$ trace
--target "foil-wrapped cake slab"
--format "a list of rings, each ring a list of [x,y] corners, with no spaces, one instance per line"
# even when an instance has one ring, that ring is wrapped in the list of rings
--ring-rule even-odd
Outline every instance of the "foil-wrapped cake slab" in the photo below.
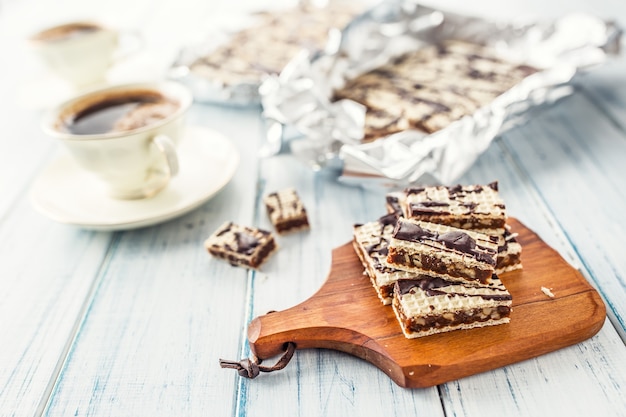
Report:
[[[342,182],[357,185],[451,184],[466,172],[499,133],[523,119],[531,108],[555,102],[573,91],[570,82],[575,75],[605,62],[610,54],[618,53],[621,30],[615,23],[584,14],[569,15],[547,22],[504,23],[451,13],[406,0],[383,2],[354,19],[343,31],[334,49],[329,46],[320,53],[302,52],[288,64],[280,74],[267,78],[260,87],[261,101],[268,128],[268,149],[290,151],[315,169],[340,167]],[[490,53],[463,51],[460,58],[442,60],[451,54],[441,50],[449,41],[473,46]],[[390,71],[409,59],[418,63],[415,71],[404,69],[404,75],[422,77],[423,81],[390,76]],[[428,108],[440,110],[445,107],[450,110],[447,115],[428,113]],[[522,75],[512,82],[502,77],[515,71]],[[482,94],[496,85],[504,89],[492,95]],[[287,139],[286,128],[297,131],[299,135]],[[503,66],[498,73],[494,67],[510,62],[510,70]],[[410,102],[401,104],[396,97],[403,97]],[[426,59],[430,54],[436,63],[431,65]],[[491,59],[492,69],[485,66]],[[363,93],[353,92],[359,86]],[[425,115],[430,123],[422,123]]]

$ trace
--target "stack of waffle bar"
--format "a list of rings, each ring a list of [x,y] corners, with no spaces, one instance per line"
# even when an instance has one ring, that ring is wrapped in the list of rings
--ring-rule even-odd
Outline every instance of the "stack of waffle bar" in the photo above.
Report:
[[[508,323],[511,310],[511,295],[499,279],[497,274],[520,268],[521,247],[507,227],[505,206],[498,193],[497,182],[486,185],[457,186],[451,187],[438,186],[413,188],[387,195],[387,215],[375,221],[354,227],[354,246],[377,293],[383,304],[392,305],[404,334],[409,339],[448,331]]]

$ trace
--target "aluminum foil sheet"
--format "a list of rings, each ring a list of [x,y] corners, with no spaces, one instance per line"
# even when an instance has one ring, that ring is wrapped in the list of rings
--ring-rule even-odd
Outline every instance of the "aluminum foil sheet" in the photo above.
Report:
[[[304,51],[287,65],[280,75],[266,79],[259,89],[267,125],[266,155],[287,149],[315,169],[339,169],[341,173],[339,180],[352,185],[403,186],[414,183],[429,184],[453,184],[487,148],[496,136],[510,125],[523,120],[529,108],[553,102],[572,91],[569,82],[576,73],[604,63],[609,54],[619,53],[620,28],[614,23],[601,20],[593,16],[578,14],[548,22],[502,23],[447,12],[406,0],[383,2],[358,17],[342,31],[334,47],[330,44],[323,53],[311,54]],[[490,47],[505,59],[529,65],[540,70],[527,77],[487,105],[431,134],[415,130],[406,130],[369,143],[362,143],[366,107],[351,100],[331,101],[333,92],[352,78],[384,64],[401,54],[451,39],[461,40]]]

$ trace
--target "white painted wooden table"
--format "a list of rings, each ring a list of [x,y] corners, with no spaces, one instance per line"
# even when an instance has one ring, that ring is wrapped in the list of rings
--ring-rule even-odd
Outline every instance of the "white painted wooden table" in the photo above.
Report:
[[[376,367],[343,353],[325,350],[300,350],[286,369],[250,381],[218,366],[218,358],[238,359],[249,354],[244,329],[254,316],[291,307],[312,295],[327,276],[332,249],[350,240],[352,224],[372,220],[384,212],[382,194],[337,184],[332,175],[312,172],[288,155],[258,159],[263,127],[258,109],[240,110],[195,104],[189,122],[222,132],[238,146],[242,162],[232,182],[210,201],[183,217],[155,226],[125,232],[93,232],[54,222],[34,211],[27,196],[31,183],[61,150],[38,129],[43,109],[67,92],[53,83],[23,45],[23,38],[43,24],[79,17],[95,17],[121,27],[139,29],[147,41],[144,52],[113,70],[111,82],[160,78],[182,44],[201,39],[212,25],[250,9],[254,2],[182,0],[160,1],[0,0],[0,417],[9,416],[377,416],[626,416],[626,136],[626,60],[619,59],[575,81],[575,93],[552,107],[534,113],[531,121],[501,135],[460,182],[481,184],[498,178],[510,214],[529,226],[580,270],[602,295],[607,306],[607,319],[599,334],[584,342],[537,358],[428,389],[401,389]],[[259,196],[285,186],[296,186],[309,210],[312,231],[280,238],[281,250],[260,273],[249,273],[207,256],[201,242],[225,220],[270,228]],[[530,0],[514,2],[450,0],[442,3],[457,10],[496,18],[549,17],[576,10],[618,20],[626,28],[626,3],[622,0],[570,1]]]

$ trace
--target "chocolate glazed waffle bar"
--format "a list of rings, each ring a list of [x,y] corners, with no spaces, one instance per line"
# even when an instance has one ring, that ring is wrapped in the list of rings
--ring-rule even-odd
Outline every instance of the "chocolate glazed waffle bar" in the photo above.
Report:
[[[368,275],[373,286],[380,299],[384,305],[390,305],[392,301],[394,284],[398,280],[404,278],[415,278],[417,274],[410,272],[398,270],[389,266],[386,260],[388,252],[388,244],[396,224],[398,216],[392,213],[382,217],[376,221],[366,223],[362,225],[356,225],[353,232],[354,236],[353,245],[365,269],[364,273]]]
[[[459,185],[451,187],[439,186],[406,188],[406,197],[404,205],[404,212],[406,217],[450,226],[465,229],[498,229],[504,227],[506,220],[505,204],[499,196],[497,182],[486,185],[477,185],[465,186]]]
[[[404,335],[408,338],[414,338],[461,329],[467,329],[509,323],[511,310],[512,297],[498,278],[494,274],[489,285],[480,287],[446,280],[441,278],[424,276],[412,279],[401,279],[396,282],[394,290],[393,308]]]
[[[328,39],[328,32],[333,28],[342,29],[358,11],[346,2],[339,4],[332,2],[322,8],[301,1],[298,7],[272,12],[256,13],[256,24],[233,34],[226,43],[195,60],[190,67],[194,74],[225,85],[232,85],[242,83],[260,83],[267,74],[278,74],[293,57],[303,49],[314,51],[323,49]]]
[[[354,226],[353,245],[378,296],[385,305],[391,304],[405,337],[413,338],[461,329],[498,325],[509,322],[513,298],[494,272],[521,267],[520,257],[521,247],[507,227],[505,206],[498,194],[497,181],[487,185],[456,186],[452,187],[434,186],[409,188],[403,191],[387,193],[385,203],[388,213],[376,221]]]
[[[506,225],[506,210],[504,202],[499,195],[497,182],[493,182],[487,185],[454,186],[450,187],[442,186],[416,187],[408,188],[401,192],[389,193],[386,197],[386,204],[388,212],[401,212],[405,217],[464,229],[473,230],[486,234],[498,236],[498,253],[496,269],[496,273],[500,273],[521,268],[521,247],[515,239],[515,235],[511,234]]]
[[[370,141],[402,130],[415,129],[430,133],[437,131],[466,115],[489,103],[536,70],[528,66],[504,61],[488,48],[480,45],[455,40],[451,40],[438,45],[433,45],[402,55],[388,64],[352,79],[334,93],[334,100],[351,99],[364,105],[367,109],[363,141]]]
[[[443,279],[439,277],[399,270],[391,267],[387,264],[388,245],[398,219],[397,212],[382,217],[376,221],[354,226],[353,245],[378,296],[384,305],[392,305],[403,333],[408,339],[461,329],[467,329],[508,323],[511,310],[512,297],[497,276],[493,275],[489,284],[480,286]]]
[[[426,274],[443,278],[452,281],[481,285],[489,284],[495,271],[496,262],[498,237],[468,230],[464,230],[443,225],[425,222],[399,217],[395,228],[389,243],[387,261],[391,267],[419,274]]]

